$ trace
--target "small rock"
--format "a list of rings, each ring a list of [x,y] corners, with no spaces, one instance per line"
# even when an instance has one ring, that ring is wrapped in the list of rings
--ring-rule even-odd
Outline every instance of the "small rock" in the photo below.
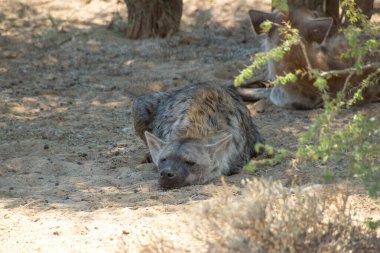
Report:
[[[262,99],[260,100],[254,104],[253,108],[257,113],[261,113],[265,112],[265,109],[269,106],[269,102],[265,99]]]
[[[54,74],[50,73],[48,75],[47,73],[44,77],[44,79],[49,80],[47,81],[51,81],[56,80],[56,76]]]
[[[3,57],[7,59],[13,59],[17,57],[17,54],[13,52],[9,51],[5,51],[4,53],[3,51]]]
[[[98,41],[94,39],[91,39],[87,41],[87,45],[91,47],[96,47],[100,46],[101,43]]]
[[[122,132],[127,133],[131,133],[132,132],[132,128],[130,127],[126,127],[122,129]]]

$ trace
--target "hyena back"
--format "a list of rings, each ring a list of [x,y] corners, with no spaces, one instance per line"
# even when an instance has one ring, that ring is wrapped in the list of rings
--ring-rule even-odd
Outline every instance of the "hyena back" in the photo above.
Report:
[[[238,173],[251,158],[256,155],[255,144],[263,141],[251,118],[248,110],[233,88],[227,88],[204,84],[196,84],[177,90],[169,92],[159,92],[141,96],[135,99],[133,106],[134,126],[137,133],[148,146],[152,159],[159,172],[159,183],[164,188],[179,187],[192,184],[201,184],[221,175],[228,175]]]

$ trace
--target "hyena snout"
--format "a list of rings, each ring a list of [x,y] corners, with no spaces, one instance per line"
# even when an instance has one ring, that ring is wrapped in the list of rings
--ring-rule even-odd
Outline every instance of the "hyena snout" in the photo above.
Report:
[[[166,169],[168,170],[164,170],[160,172],[160,178],[163,180],[172,180],[176,179],[177,175],[174,171],[170,170]]]
[[[172,188],[177,188],[185,185],[184,175],[178,171],[174,170],[171,168],[165,168],[161,170],[160,170],[159,174],[160,178],[159,179],[159,183],[162,188],[167,188],[165,189]]]

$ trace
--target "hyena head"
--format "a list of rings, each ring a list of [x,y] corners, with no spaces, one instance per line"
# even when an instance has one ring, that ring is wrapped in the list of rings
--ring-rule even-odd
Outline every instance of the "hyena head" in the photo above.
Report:
[[[253,28],[256,34],[263,33],[261,26],[262,22],[267,20],[272,23],[272,27],[268,32],[264,44],[267,52],[283,43],[286,35],[282,32],[287,23],[291,24],[291,28],[296,28],[299,32],[301,43],[293,45],[279,60],[268,59],[268,73],[267,80],[273,80],[278,76],[287,73],[294,73],[298,70],[303,69],[308,69],[309,66],[323,70],[328,70],[331,63],[332,58],[329,53],[331,45],[327,43],[329,38],[336,33],[336,28],[331,17],[321,17],[318,13],[305,8],[301,8],[290,6],[288,14],[277,10],[271,13],[267,13],[250,9],[249,14]],[[309,79],[309,75],[299,74],[296,82],[290,82],[283,86],[280,85],[273,88],[269,98],[275,105],[298,109],[310,109],[321,105],[322,98],[318,89],[313,86],[314,81]]]
[[[272,27],[268,33],[268,41],[273,47],[280,45],[283,39],[279,33],[279,27],[288,21],[292,28],[297,28],[304,43],[315,43],[319,44],[323,42],[326,36],[337,32],[333,18],[329,17],[323,17],[320,13],[301,7],[290,7],[288,14],[275,9],[272,13],[270,13],[254,10],[248,11],[252,26],[256,34],[262,34],[263,32],[261,26],[262,23],[267,20],[273,23]]]
[[[191,138],[178,138],[173,141],[167,142],[146,131],[145,134],[148,146],[153,162],[157,168],[159,173],[159,183],[162,188],[176,188],[193,184],[201,184],[206,182],[212,177],[221,173],[220,161],[223,161],[229,146],[232,139],[232,135],[225,135],[214,139],[210,141],[206,141],[201,139]]]
[[[263,33],[261,26],[262,23],[267,20],[273,24],[264,41],[264,47],[267,52],[281,44],[284,39],[280,32],[280,27],[289,22],[292,28],[298,29],[302,41],[305,45],[309,55],[317,55],[315,59],[311,59],[313,64],[321,65],[325,65],[326,61],[325,59],[316,59],[322,57],[314,51],[318,51],[323,52],[320,45],[324,46],[325,37],[335,33],[337,28],[333,24],[333,18],[329,17],[322,17],[316,12],[305,8],[291,7],[288,13],[284,13],[278,10],[275,10],[271,13],[254,10],[250,10],[249,13],[250,18],[253,29],[258,35]],[[275,75],[281,75],[285,73],[305,68],[307,65],[300,45],[294,45],[284,56],[282,60],[278,61],[273,61],[271,58],[268,62],[268,80],[275,79]],[[313,66],[316,67],[324,67],[322,66]]]

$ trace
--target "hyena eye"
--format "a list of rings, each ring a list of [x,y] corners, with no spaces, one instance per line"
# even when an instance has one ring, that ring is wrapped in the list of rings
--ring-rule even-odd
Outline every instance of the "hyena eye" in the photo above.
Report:
[[[195,165],[195,162],[193,161],[186,160],[185,163],[186,164],[189,166],[191,166]]]
[[[161,160],[160,158],[160,163],[166,162],[168,160],[166,158],[162,158]]]

